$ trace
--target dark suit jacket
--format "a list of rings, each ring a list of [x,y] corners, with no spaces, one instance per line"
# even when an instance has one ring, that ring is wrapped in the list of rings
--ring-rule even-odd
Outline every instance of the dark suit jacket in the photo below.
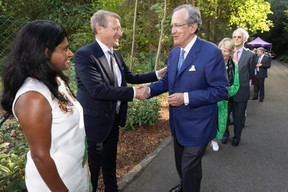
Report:
[[[238,91],[233,97],[233,101],[238,102],[247,102],[250,97],[250,87],[249,80],[252,79],[253,76],[255,76],[255,70],[256,62],[257,62],[255,54],[254,54],[250,51],[244,48],[242,54],[238,63],[239,80],[240,86]]]
[[[259,67],[259,72],[257,73],[257,77],[260,78],[266,78],[268,77],[267,73],[267,69],[271,67],[271,61],[270,57],[269,57],[265,55],[264,55],[261,61],[262,65],[263,66]],[[260,57],[257,57],[257,62],[259,58]]]
[[[169,55],[167,68],[167,72],[164,76],[163,79],[149,86],[151,91],[151,96],[155,96],[168,91],[170,95],[174,93],[179,93],[188,92],[189,98],[189,104],[176,107],[169,106],[170,118],[170,126],[172,134],[175,134],[180,144],[184,146],[193,146],[197,147],[205,145],[215,138],[216,134],[217,106],[217,102],[228,98],[228,82],[226,73],[225,64],[222,53],[217,46],[209,42],[197,38],[195,43],[189,52],[184,61],[180,71],[177,73],[177,69],[180,52],[180,47],[176,47],[172,49]]]
[[[96,40],[92,43],[87,45],[78,50],[75,55],[75,68],[78,90],[76,98],[82,105],[84,112],[84,116],[90,118],[84,118],[87,138],[89,140],[97,142],[103,142],[107,137],[113,125],[114,118],[116,114],[116,105],[117,101],[121,101],[120,112],[119,110],[120,126],[125,126],[127,114],[127,101],[132,101],[134,92],[132,87],[127,87],[127,83],[137,84],[150,82],[158,80],[155,72],[140,74],[133,74],[126,65],[119,52],[114,51],[115,57],[122,76],[122,82],[121,87],[115,87],[111,71],[104,53]]]

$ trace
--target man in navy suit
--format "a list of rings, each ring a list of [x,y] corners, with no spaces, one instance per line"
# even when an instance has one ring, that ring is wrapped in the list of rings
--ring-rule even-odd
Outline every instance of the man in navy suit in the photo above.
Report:
[[[260,92],[260,97],[259,101],[262,102],[263,102],[265,93],[264,90],[264,79],[268,77],[267,73],[267,69],[270,68],[271,64],[271,58],[265,55],[265,50],[263,47],[259,47],[257,50],[257,55],[258,55],[257,59],[256,70],[256,75],[257,81],[255,85],[254,83],[254,95],[252,99],[253,100],[259,99],[258,98],[258,92]]]
[[[221,50],[215,45],[199,38],[197,33],[202,23],[199,8],[188,5],[182,5],[174,9],[171,24],[171,28],[174,40],[175,48],[171,50],[168,60],[167,71],[162,80],[149,86],[151,97],[170,91],[167,99],[169,103],[170,121],[170,127],[172,135],[174,139],[174,147],[176,166],[180,179],[180,184],[169,191],[178,192],[178,191],[191,192],[196,192],[200,191],[200,185],[202,177],[202,170],[201,161],[208,143],[216,136],[217,106],[217,102],[228,98],[228,83],[226,73],[225,64]]]
[[[134,97],[142,99],[146,96],[144,90],[139,88],[127,87],[127,83],[137,84],[157,81],[158,77],[162,77],[166,71],[164,68],[159,71],[142,74],[133,74],[126,65],[119,52],[113,51],[113,47],[119,45],[119,39],[122,35],[120,21],[120,17],[116,13],[100,10],[91,17],[91,27],[96,39],[91,43],[79,49],[75,55],[75,68],[78,90],[77,95],[77,99],[83,107],[85,128],[88,145],[88,159],[91,176],[91,180],[94,192],[96,191],[97,187],[100,168],[102,168],[103,178],[105,186],[105,192],[114,192],[118,191],[116,175],[116,165],[117,147],[119,135],[119,126],[125,127],[127,111],[127,102],[132,101]]]

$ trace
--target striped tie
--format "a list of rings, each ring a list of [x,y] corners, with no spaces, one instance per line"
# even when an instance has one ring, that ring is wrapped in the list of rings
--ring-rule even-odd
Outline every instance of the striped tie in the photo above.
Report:
[[[110,56],[110,63],[112,75],[114,81],[114,85],[117,86],[119,86],[118,82],[117,73],[117,66],[114,55],[112,51],[108,51],[108,52]],[[119,101],[117,101],[116,108],[116,113],[119,114],[120,106],[121,102]]]

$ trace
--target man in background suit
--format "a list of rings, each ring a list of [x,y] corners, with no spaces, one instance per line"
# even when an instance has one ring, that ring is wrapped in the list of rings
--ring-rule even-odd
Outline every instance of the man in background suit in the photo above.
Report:
[[[259,47],[257,50],[257,55],[258,55],[257,59],[256,70],[256,75],[257,81],[255,85],[254,83],[254,95],[252,99],[253,100],[257,100],[258,98],[258,93],[260,90],[260,97],[259,101],[262,102],[263,102],[265,93],[264,90],[264,81],[266,77],[267,79],[267,69],[270,68],[271,64],[271,58],[265,55],[265,50],[263,47]]]
[[[248,32],[242,28],[237,28],[233,33],[233,39],[235,46],[235,52],[233,58],[238,64],[239,80],[240,86],[238,92],[234,96],[230,98],[228,109],[228,114],[233,113],[234,125],[234,135],[232,143],[232,146],[238,146],[240,142],[241,138],[242,131],[245,113],[246,107],[247,107],[247,103],[250,97],[250,88],[249,81],[254,75],[255,71],[256,57],[251,51],[244,48],[244,44],[249,37]],[[227,128],[221,141],[224,144],[226,144],[229,137],[230,136],[228,127],[230,123],[230,119],[228,118]]]
[[[170,127],[172,135],[174,139],[174,147],[176,167],[180,178],[180,184],[169,191],[178,192],[182,191],[187,192],[199,192],[202,176],[202,169],[201,162],[208,143],[216,136],[217,102],[228,98],[228,84],[224,60],[221,50],[215,45],[197,37],[197,33],[202,23],[199,8],[187,4],[178,7],[174,9],[171,24],[171,28],[174,40],[175,48],[171,50],[168,60],[167,71],[162,80],[149,86],[152,97],[163,93],[169,91],[169,96],[166,98],[169,104],[170,120]]]
[[[94,192],[96,191],[97,187],[100,168],[102,167],[103,178],[105,186],[105,192],[114,192],[118,191],[116,175],[116,164],[117,148],[119,133],[119,126],[125,126],[127,111],[127,102],[132,101],[134,97],[142,99],[146,96],[143,90],[137,88],[127,87],[127,83],[137,84],[150,82],[158,80],[157,76],[162,77],[165,72],[165,68],[159,71],[142,74],[133,74],[126,65],[119,52],[113,51],[113,46],[119,46],[119,39],[122,35],[120,21],[120,17],[116,13],[100,10],[91,17],[91,27],[96,39],[91,43],[81,48],[76,52],[75,59],[75,68],[78,90],[77,95],[77,99],[83,107],[84,113],[84,119],[88,145],[88,159],[91,176],[91,180]]]

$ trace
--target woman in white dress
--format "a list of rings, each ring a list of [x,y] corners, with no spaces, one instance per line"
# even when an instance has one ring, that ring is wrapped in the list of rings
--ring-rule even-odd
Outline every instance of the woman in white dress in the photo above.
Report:
[[[85,136],[82,107],[76,100],[71,93],[66,83],[68,79],[61,71],[68,69],[70,60],[73,54],[70,50],[66,32],[63,28],[49,20],[36,20],[25,25],[18,34],[15,40],[12,52],[6,61],[4,68],[3,79],[4,89],[1,103],[3,107],[8,113],[13,114],[18,120],[28,142],[31,150],[27,153],[27,163],[25,169],[25,181],[28,191],[36,192],[61,191],[79,192],[88,191],[88,182],[87,169],[83,159],[85,148]]]

